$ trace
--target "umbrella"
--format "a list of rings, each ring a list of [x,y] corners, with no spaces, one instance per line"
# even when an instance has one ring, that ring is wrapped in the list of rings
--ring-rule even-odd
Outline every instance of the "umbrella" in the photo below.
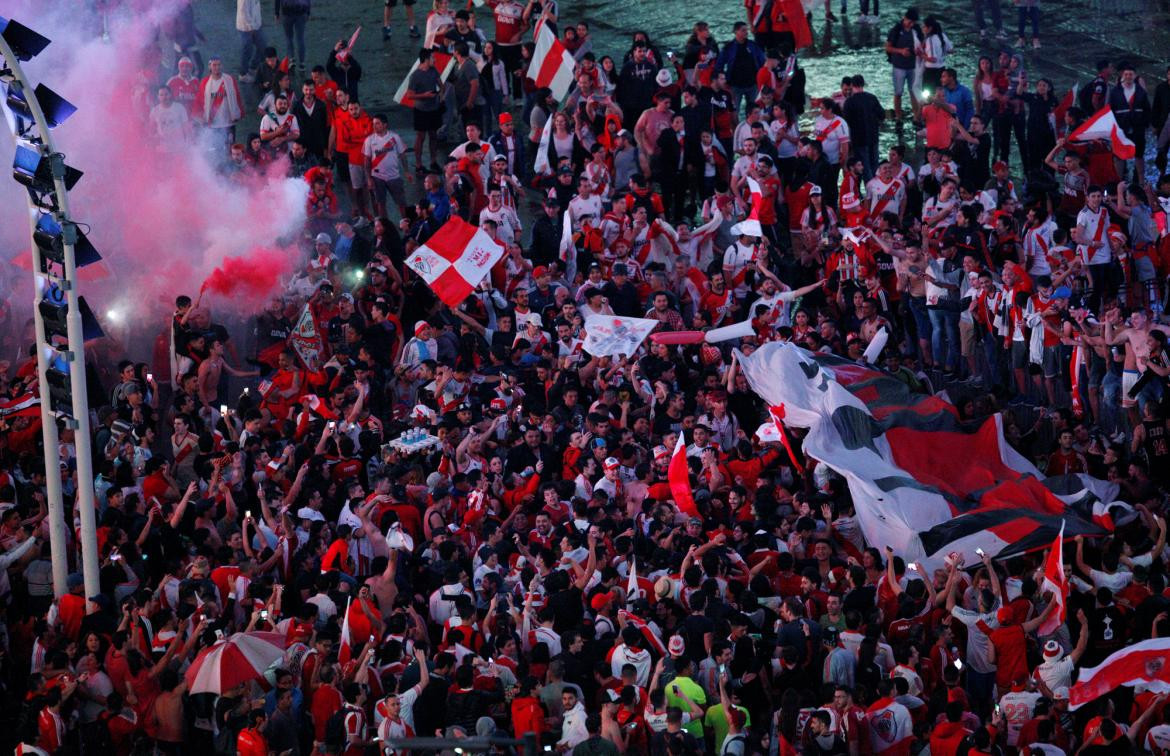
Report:
[[[270,632],[239,632],[201,651],[184,675],[191,694],[208,692],[220,694],[239,685],[261,677],[265,669],[283,657],[285,652],[285,638],[283,634]]]

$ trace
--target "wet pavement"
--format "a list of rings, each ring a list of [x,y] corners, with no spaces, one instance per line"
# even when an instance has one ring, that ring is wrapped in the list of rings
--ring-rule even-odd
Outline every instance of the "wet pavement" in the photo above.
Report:
[[[1059,4],[1040,0],[1041,49],[1033,50],[1030,44],[1021,49],[1031,80],[1043,75],[1053,80],[1059,97],[1073,84],[1089,82],[1097,59],[1133,60],[1151,92],[1170,62],[1170,0],[1067,0]],[[409,133],[409,113],[392,103],[392,94],[404,77],[418,49],[418,41],[407,37],[402,6],[395,8],[393,41],[383,44],[380,33],[382,2],[355,3],[350,0],[314,0],[315,12],[308,25],[308,61],[322,63],[335,41],[348,37],[359,23],[364,28],[355,48],[365,71],[361,88],[367,109],[389,111],[395,129]],[[728,40],[732,23],[745,17],[742,0],[560,0],[561,17],[566,22],[584,19],[591,25],[596,53],[621,58],[633,30],[646,30],[659,49],[681,51],[695,21],[708,21],[717,40]],[[840,14],[840,0],[831,0],[840,21],[826,24],[821,0],[815,0],[812,25],[815,45],[800,54],[807,78],[807,93],[814,98],[837,91],[842,75],[864,74],[871,90],[888,109],[892,102],[892,84],[883,49],[885,35],[907,6],[882,2],[877,25],[857,24],[857,0],[848,0],[847,14]],[[980,40],[970,0],[954,3],[929,0],[917,3],[922,17],[936,15],[955,47],[948,60],[969,87],[979,54],[1015,49],[1017,10],[1010,2],[1000,6],[1007,39]],[[203,50],[222,54],[230,71],[238,58],[239,42],[234,29],[235,0],[199,0],[196,4],[198,23],[208,39]],[[911,126],[885,122],[881,146],[901,141],[915,154],[920,143]],[[283,30],[272,20],[272,3],[264,0],[263,9],[268,40],[284,54]],[[479,9],[480,23],[489,34],[495,28],[486,9]],[[418,17],[421,26],[429,0],[418,0]]]

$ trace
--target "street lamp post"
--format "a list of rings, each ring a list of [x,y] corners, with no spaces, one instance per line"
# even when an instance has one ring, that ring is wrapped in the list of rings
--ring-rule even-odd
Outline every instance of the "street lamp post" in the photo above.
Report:
[[[36,55],[49,43],[47,39],[17,23],[0,17],[0,53],[4,57],[0,80],[7,87],[7,115],[17,141],[18,156],[14,174],[28,189],[28,210],[33,241],[31,249],[34,284],[34,316],[49,521],[55,595],[65,594],[68,571],[68,537],[64,515],[57,420],[75,431],[82,572],[86,598],[100,594],[92,450],[85,373],[83,303],[77,291],[78,244],[91,248],[69,216],[68,190],[79,175],[64,164],[64,156],[56,150],[50,130],[70,115],[75,109],[44,86],[33,88],[19,63]],[[64,304],[64,335],[56,318],[46,323],[46,313],[59,314]],[[47,326],[57,338],[49,340]],[[87,262],[98,260],[95,252]],[[46,113],[46,102],[54,111]],[[21,165],[22,148],[26,163]],[[67,372],[68,388],[63,384]]]

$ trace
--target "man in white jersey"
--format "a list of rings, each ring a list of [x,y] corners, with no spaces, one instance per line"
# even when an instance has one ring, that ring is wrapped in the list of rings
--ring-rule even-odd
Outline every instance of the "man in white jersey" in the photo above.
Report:
[[[402,171],[402,155],[406,153],[405,141],[396,133],[388,129],[388,120],[386,114],[378,113],[371,116],[372,132],[363,143],[362,152],[369,189],[374,199],[377,211],[382,217],[387,214],[386,199],[387,193],[398,208],[400,215],[405,215],[406,201]]]
[[[897,177],[893,164],[888,161],[884,161],[878,165],[877,174],[867,182],[866,187],[867,200],[869,204],[870,218],[879,218],[883,212],[894,212],[901,220],[906,204],[906,186],[905,181]]]
[[[169,153],[177,153],[185,149],[191,137],[191,126],[187,108],[175,101],[171,88],[164,86],[157,89],[158,103],[150,110],[149,119],[160,150]]]

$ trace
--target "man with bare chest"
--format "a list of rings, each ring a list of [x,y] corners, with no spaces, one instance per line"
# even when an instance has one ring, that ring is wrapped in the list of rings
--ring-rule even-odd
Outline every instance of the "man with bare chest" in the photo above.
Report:
[[[260,374],[256,371],[239,371],[228,364],[224,358],[224,346],[222,340],[216,339],[210,343],[210,352],[208,358],[200,363],[198,371],[198,393],[203,406],[210,407],[216,404],[218,397],[218,387],[222,371],[237,377],[254,377]]]
[[[1147,367],[1150,355],[1149,338],[1150,331],[1159,331],[1170,334],[1170,328],[1152,322],[1147,311],[1143,309],[1134,310],[1126,324],[1122,323],[1120,309],[1114,308],[1107,312],[1105,320],[1105,340],[1108,345],[1125,344],[1125,354],[1122,381],[1122,393],[1121,404],[1130,416],[1131,426],[1136,425],[1140,420],[1137,414],[1138,397],[1131,397],[1130,393]]]

